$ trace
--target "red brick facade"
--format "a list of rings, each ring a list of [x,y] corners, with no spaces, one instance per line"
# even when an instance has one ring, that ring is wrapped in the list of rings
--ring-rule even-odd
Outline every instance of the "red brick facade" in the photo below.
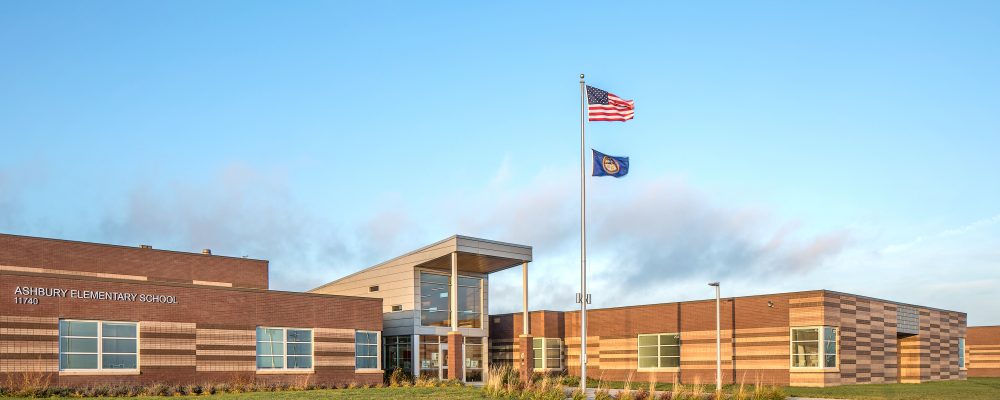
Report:
[[[15,373],[49,373],[52,385],[75,386],[114,382],[131,383],[185,383],[271,381],[327,385],[382,382],[381,370],[355,370],[355,331],[382,331],[382,308],[381,299],[271,291],[249,286],[266,285],[266,262],[210,256],[48,240],[26,240],[0,234],[0,264],[15,268],[0,270],[0,366],[0,383]],[[117,375],[94,373],[71,373],[60,371],[59,321],[63,319],[132,322],[138,323],[138,373]],[[309,371],[258,371],[256,367],[256,327],[274,327],[312,329],[313,370]],[[151,277],[148,281],[56,272],[69,270]],[[181,283],[181,277],[231,282],[243,288]],[[123,293],[116,299],[84,298],[83,293]],[[177,267],[177,272],[163,266],[160,262]],[[202,271],[197,263],[202,259],[206,264]],[[24,269],[25,264],[45,271]],[[43,261],[30,261],[35,254]]]
[[[245,287],[263,289],[268,289],[268,261],[260,260],[111,245],[0,234],[0,271],[10,270],[84,275],[155,282],[194,283],[198,281],[223,286]]]
[[[968,376],[973,377],[1000,377],[1000,326],[981,326],[977,327],[969,327],[967,332],[966,347],[966,364],[968,371]]]
[[[903,376],[899,364],[903,362],[915,382],[950,379],[965,379],[965,373],[958,365],[958,341],[965,333],[965,314],[923,307],[907,306],[875,299],[827,291],[812,291],[723,299],[721,303],[721,328],[723,380],[728,383],[739,382],[805,386],[826,386],[861,383],[898,382]],[[715,379],[715,300],[710,300],[588,310],[588,376],[595,379],[695,383],[713,383]],[[830,369],[794,369],[790,367],[790,327],[827,326],[837,328],[837,367]],[[535,337],[554,337],[564,339],[566,373],[579,374],[579,312],[531,312],[530,332]],[[638,334],[675,333],[680,337],[680,366],[676,368],[638,369],[637,345]],[[522,332],[521,314],[491,315],[491,361],[519,363],[521,346],[514,334]],[[912,360],[901,356],[896,324],[897,307],[913,307],[919,320],[919,333],[901,335],[915,338],[917,352]]]

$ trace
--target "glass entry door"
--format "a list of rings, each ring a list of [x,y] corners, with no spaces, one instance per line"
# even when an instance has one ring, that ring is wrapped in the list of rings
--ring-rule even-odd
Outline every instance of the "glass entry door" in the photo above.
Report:
[[[439,379],[444,380],[448,379],[448,344],[443,342],[440,346],[440,350],[439,359],[440,360]]]

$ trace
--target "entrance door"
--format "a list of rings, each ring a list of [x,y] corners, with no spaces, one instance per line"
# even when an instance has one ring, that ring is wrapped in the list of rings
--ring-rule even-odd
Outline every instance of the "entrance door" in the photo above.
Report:
[[[444,380],[448,379],[448,343],[442,343],[439,348],[439,358],[440,362],[439,375],[439,379]]]

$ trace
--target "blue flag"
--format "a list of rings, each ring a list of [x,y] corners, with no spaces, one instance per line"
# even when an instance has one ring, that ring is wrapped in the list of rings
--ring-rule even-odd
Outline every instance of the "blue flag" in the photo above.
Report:
[[[628,157],[619,157],[606,155],[602,153],[592,149],[593,153],[593,171],[592,176],[612,176],[618,178],[627,175],[629,167],[629,161]]]

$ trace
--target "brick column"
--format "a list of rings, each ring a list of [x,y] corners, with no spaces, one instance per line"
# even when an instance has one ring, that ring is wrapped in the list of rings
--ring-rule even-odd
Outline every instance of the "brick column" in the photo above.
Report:
[[[448,379],[454,379],[464,381],[464,342],[462,334],[459,332],[448,332],[448,361]]]
[[[519,342],[521,361],[519,367],[520,377],[523,382],[529,382],[532,378],[534,366],[533,337],[530,335],[523,334],[519,336]]]

